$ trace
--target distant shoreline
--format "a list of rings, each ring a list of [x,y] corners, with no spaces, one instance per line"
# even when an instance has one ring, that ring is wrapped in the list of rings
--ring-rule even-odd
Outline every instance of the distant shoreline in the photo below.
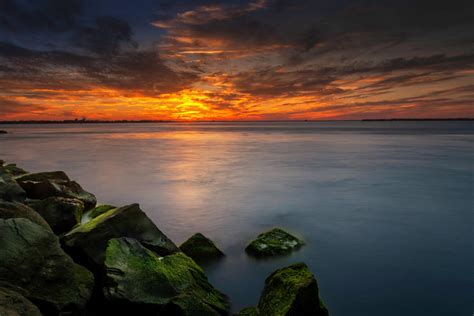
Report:
[[[243,120],[239,121],[213,120],[180,121],[166,120],[35,120],[13,121],[0,121],[0,124],[77,124],[113,124],[136,123],[210,123],[251,123],[272,122],[276,123],[281,122],[303,122],[301,123],[310,122],[373,122],[396,121],[474,121],[474,118],[393,118],[391,119],[372,119],[350,120]]]

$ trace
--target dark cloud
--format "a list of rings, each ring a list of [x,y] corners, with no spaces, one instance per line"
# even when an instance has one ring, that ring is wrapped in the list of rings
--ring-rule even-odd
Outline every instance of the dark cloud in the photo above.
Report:
[[[82,27],[77,32],[75,40],[77,45],[94,53],[104,55],[114,55],[118,53],[122,44],[127,44],[132,47],[136,48],[139,45],[133,39],[133,33],[131,27],[127,22],[112,16],[101,16],[96,18],[95,27]]]
[[[84,1],[80,0],[28,0],[23,1],[9,0],[2,0],[0,3],[0,27],[17,32],[27,32],[45,30],[56,32],[63,32],[69,30],[75,26],[78,16],[82,10]]]
[[[0,80],[9,81],[10,86],[14,85],[53,89],[78,89],[97,86],[107,87],[130,92],[140,93],[146,95],[154,95],[177,91],[192,83],[196,78],[195,74],[184,72],[175,72],[165,66],[156,52],[152,51],[133,51],[123,53],[112,58],[100,56],[89,56],[57,51],[40,51],[30,50],[6,43],[0,43],[0,59],[5,61],[6,67],[0,70]]]

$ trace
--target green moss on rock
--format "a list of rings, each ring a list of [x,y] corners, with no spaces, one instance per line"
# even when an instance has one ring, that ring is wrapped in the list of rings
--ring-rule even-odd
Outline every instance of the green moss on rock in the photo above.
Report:
[[[138,204],[133,204],[126,206],[114,209],[100,215],[86,223],[75,228],[64,236],[62,239],[63,244],[67,251],[72,254],[75,259],[94,270],[101,268],[105,257],[105,251],[108,241],[113,238],[124,237],[129,237],[139,240],[143,245],[161,255],[165,255],[180,251],[176,245],[163,233],[162,233],[140,208]]]
[[[247,253],[256,257],[267,257],[286,254],[303,246],[304,242],[298,238],[279,228],[275,228],[271,230],[260,234],[259,234],[256,239],[250,242],[245,249]]]
[[[107,300],[121,304],[128,303],[131,308],[141,306],[154,306],[164,314],[183,315],[228,315],[229,306],[226,296],[215,289],[208,281],[203,271],[193,260],[182,253],[178,253],[162,257],[147,249],[136,240],[129,238],[116,238],[109,241],[106,253],[105,263],[107,279],[104,288],[104,295]]]
[[[319,297],[319,291],[317,282],[313,275],[304,263],[298,263],[275,271],[266,279],[264,289],[258,305],[258,309],[261,315],[286,316],[295,315],[303,315],[328,316],[328,311]]]
[[[181,245],[180,248],[184,253],[195,260],[216,259],[224,256],[224,253],[219,249],[216,246],[212,241],[200,233],[196,233]]]
[[[70,257],[66,255],[60,246],[57,238],[52,231],[45,229],[29,220],[22,218],[13,218],[5,220],[0,219],[0,277],[0,281],[6,282],[23,289],[26,292],[25,296],[36,304],[44,314],[64,314],[77,312],[83,309],[90,297],[94,281],[92,274],[84,268],[74,263]]]
[[[97,206],[88,213],[89,218],[91,218],[92,219],[109,211],[117,208],[116,206],[108,205],[101,205]]]
[[[257,308],[255,307],[247,307],[243,309],[236,315],[239,316],[259,316],[259,312]]]

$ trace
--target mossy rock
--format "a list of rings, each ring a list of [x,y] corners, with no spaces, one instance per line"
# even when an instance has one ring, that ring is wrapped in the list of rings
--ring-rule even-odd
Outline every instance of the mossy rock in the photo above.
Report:
[[[83,202],[77,199],[57,197],[50,197],[43,200],[37,200],[26,203],[45,219],[56,234],[61,234],[69,231],[81,221],[84,206]]]
[[[25,190],[19,185],[11,174],[0,168],[0,200],[12,202],[24,202],[27,197]]]
[[[253,256],[258,257],[268,257],[278,255],[282,255],[287,254],[294,250],[298,249],[304,245],[304,243],[302,240],[279,228],[275,228],[271,230],[260,234],[259,234],[256,239],[250,242],[245,249],[247,253]]]
[[[28,219],[37,224],[45,228],[46,229],[51,230],[49,225],[42,216],[41,216],[35,211],[26,205],[21,203],[0,201],[0,218],[4,219],[13,218],[24,218]]]
[[[0,170],[1,168],[3,172],[10,174],[15,177],[16,176],[24,175],[28,173],[29,172],[19,167],[15,164],[7,164],[5,165],[0,166]]]
[[[11,289],[3,287],[0,287],[0,315],[5,316],[41,316],[40,310],[30,301],[21,294]]]
[[[224,256],[224,253],[219,249],[218,249],[212,241],[200,233],[196,233],[186,241],[180,246],[181,251],[185,253],[188,256],[196,260],[216,259]]]
[[[26,191],[28,198],[33,199],[45,199],[51,197],[61,197],[78,199],[84,203],[84,209],[88,210],[95,207],[97,201],[95,196],[93,194],[86,191],[75,181],[71,181],[67,175],[62,171],[56,171],[52,172],[32,173],[17,177],[16,180],[21,187]]]
[[[111,305],[116,304],[135,310],[145,306],[147,310],[154,309],[165,315],[227,315],[229,308],[227,297],[215,289],[208,281],[203,271],[193,260],[182,253],[178,253],[162,257],[147,249],[137,240],[130,238],[116,238],[109,241],[106,252],[105,266],[106,270],[106,280],[104,288],[104,296]]]
[[[71,258],[65,254],[60,245],[58,239],[52,232],[25,218],[13,218],[4,220],[0,218],[0,276],[0,280],[25,290],[25,296],[39,307],[43,314],[50,315],[76,313],[82,310],[90,298],[94,282],[93,275],[83,267],[73,262]]]
[[[284,316],[310,315],[319,316],[328,316],[328,311],[319,297],[319,291],[317,282],[313,275],[304,263],[298,263],[275,271],[265,280],[265,286],[258,305],[258,310],[261,315]]]
[[[105,257],[105,251],[108,241],[113,238],[124,237],[129,237],[139,240],[143,245],[161,255],[165,255],[180,251],[178,247],[163,233],[162,233],[140,208],[138,204],[133,204],[111,210],[75,228],[64,236],[63,235],[62,241],[65,248],[73,257],[77,261],[96,271],[102,267]]]
[[[87,216],[88,215],[90,219],[96,218],[96,217],[105,213],[113,209],[114,209],[118,208],[116,206],[108,205],[100,205],[98,206],[97,206],[88,212]]]
[[[255,307],[247,307],[243,309],[236,315],[239,316],[259,316],[259,312],[257,308]]]

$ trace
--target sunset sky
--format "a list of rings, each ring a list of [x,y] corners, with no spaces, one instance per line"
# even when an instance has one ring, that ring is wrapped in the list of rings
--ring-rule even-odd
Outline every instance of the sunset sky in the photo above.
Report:
[[[178,1],[142,0],[132,1],[110,0],[0,0],[0,120],[58,120],[80,118],[94,119],[165,120],[266,120],[474,117],[474,1],[405,0],[353,1],[346,0],[318,1],[283,0],[223,1],[209,0]]]

